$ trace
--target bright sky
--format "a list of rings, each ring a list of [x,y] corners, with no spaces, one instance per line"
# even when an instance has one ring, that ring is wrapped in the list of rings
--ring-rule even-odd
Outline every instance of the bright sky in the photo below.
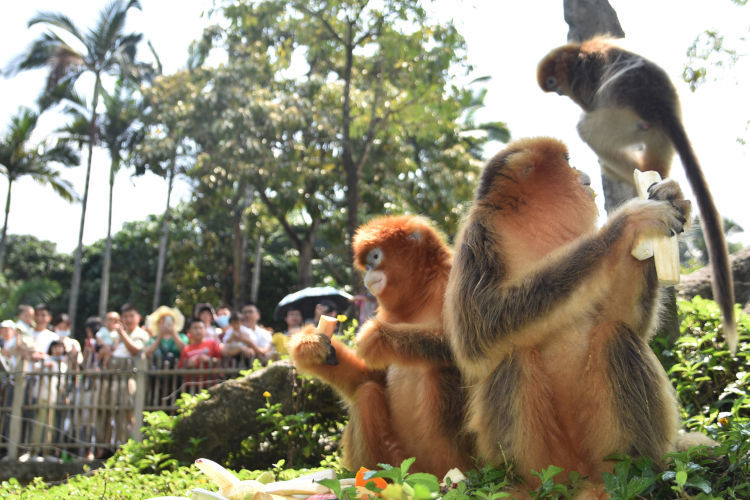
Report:
[[[750,211],[746,209],[750,176],[747,147],[738,144],[736,138],[745,134],[750,114],[748,99],[747,63],[732,69],[714,71],[718,81],[710,82],[692,94],[680,78],[688,47],[698,33],[706,29],[718,29],[727,35],[746,34],[750,19],[750,7],[736,7],[728,0],[611,0],[626,34],[627,46],[663,66],[680,90],[686,127],[703,166],[720,212],[748,229],[739,239],[750,244]],[[453,18],[467,42],[467,55],[476,72],[474,76],[489,75],[487,106],[479,118],[508,122],[514,138],[545,135],[561,138],[570,148],[572,165],[590,174],[600,192],[597,158],[578,138],[575,128],[580,110],[570,99],[540,92],[535,79],[536,64],[550,49],[566,42],[567,26],[563,19],[562,0],[526,0],[519,2],[500,2],[496,0],[438,0],[435,4],[441,19]],[[141,0],[143,11],[130,11],[128,28],[140,32],[152,41],[168,74],[185,65],[188,43],[199,36],[207,21],[200,15],[214,3],[209,0]],[[80,217],[80,204],[67,204],[50,190],[25,178],[13,186],[9,233],[28,234],[56,242],[60,251],[70,252],[76,247]],[[4,67],[43,31],[39,26],[27,30],[26,23],[38,10],[63,11],[81,28],[91,27],[105,0],[83,0],[62,3],[56,0],[29,0],[4,8],[0,22],[0,69]],[[113,231],[117,231],[125,221],[141,220],[151,213],[163,213],[167,182],[155,176],[133,177],[126,168],[116,177]],[[42,88],[45,72],[41,70],[0,79],[0,132],[4,130],[11,116],[22,106],[32,106]],[[95,153],[84,241],[86,245],[106,236],[108,157],[103,151]],[[85,167],[66,168],[64,174],[82,194]],[[173,201],[189,198],[189,185],[178,181]],[[59,124],[51,118],[40,124],[40,138]],[[673,167],[673,175],[688,189],[678,160]],[[0,178],[0,207],[4,207],[7,182]],[[139,56],[145,59],[150,54],[144,43]],[[488,158],[497,151],[487,150]]]

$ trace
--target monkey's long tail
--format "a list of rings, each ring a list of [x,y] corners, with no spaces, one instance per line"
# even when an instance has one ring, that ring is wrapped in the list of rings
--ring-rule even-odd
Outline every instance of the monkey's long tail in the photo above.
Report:
[[[685,169],[686,175],[697,201],[700,212],[704,234],[713,271],[712,276],[712,282],[714,298],[721,309],[723,320],[724,336],[732,354],[736,353],[738,338],[737,327],[735,319],[734,308],[735,299],[734,294],[733,279],[721,217],[716,207],[699,163],[685,131],[682,125],[678,123],[666,128]]]

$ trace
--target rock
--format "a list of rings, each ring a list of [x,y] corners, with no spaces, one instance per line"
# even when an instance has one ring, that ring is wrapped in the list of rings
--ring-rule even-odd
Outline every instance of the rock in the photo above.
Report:
[[[332,389],[318,380],[298,377],[292,364],[287,361],[280,361],[240,379],[228,380],[208,390],[211,397],[198,403],[192,412],[177,422],[172,432],[173,442],[171,453],[178,460],[191,462],[200,457],[226,464],[229,457],[235,457],[229,463],[234,467],[241,466],[251,469],[262,469],[270,467],[276,461],[287,456],[270,457],[262,453],[253,454],[244,449],[241,460],[237,461],[237,455],[242,449],[241,443],[249,436],[258,434],[262,429],[256,418],[256,410],[266,405],[266,399],[263,395],[266,391],[271,394],[270,403],[281,403],[281,412],[286,415],[302,411],[315,413],[315,421],[324,422],[344,419],[346,412]],[[199,445],[190,450],[190,438],[204,438]]]
[[[746,311],[750,308],[750,247],[746,247],[730,255],[730,263],[734,280],[735,297],[735,301],[743,306]],[[677,286],[680,296],[684,298],[691,298],[697,295],[707,298],[713,298],[712,288],[711,290],[712,270],[710,265],[709,265],[681,277],[681,283]]]

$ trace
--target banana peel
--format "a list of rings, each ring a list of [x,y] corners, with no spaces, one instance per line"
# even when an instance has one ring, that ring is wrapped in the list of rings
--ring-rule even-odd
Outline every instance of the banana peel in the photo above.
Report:
[[[211,480],[220,488],[221,495],[228,500],[279,500],[298,499],[297,495],[311,496],[331,493],[330,489],[316,482],[323,479],[335,479],[335,473],[332,469],[317,472],[286,481],[273,482],[265,484],[256,480],[245,480],[241,481],[232,473],[216,462],[202,458],[195,461],[196,466]]]

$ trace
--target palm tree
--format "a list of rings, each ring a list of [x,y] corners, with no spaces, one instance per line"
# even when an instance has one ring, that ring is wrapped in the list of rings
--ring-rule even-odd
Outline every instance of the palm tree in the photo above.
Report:
[[[107,308],[111,259],[111,250],[112,242],[111,233],[114,178],[121,165],[123,150],[132,146],[138,135],[134,127],[140,115],[140,110],[138,102],[132,98],[134,88],[125,80],[120,77],[112,94],[103,91],[103,97],[105,109],[101,126],[102,142],[107,147],[111,159],[109,181],[108,222],[107,233],[103,263],[98,313],[100,317],[104,317]]]
[[[0,275],[2,270],[5,253],[7,229],[13,182],[24,176],[28,176],[41,183],[50,185],[60,196],[69,201],[74,201],[76,196],[70,183],[66,180],[60,177],[60,173],[50,167],[50,163],[57,162],[66,165],[75,165],[79,163],[80,159],[75,151],[67,144],[59,141],[55,146],[48,148],[45,143],[33,147],[28,144],[37,123],[39,115],[30,109],[24,109],[16,116],[12,117],[9,129],[5,137],[0,140],[0,172],[8,179],[8,189],[5,208],[4,223],[0,240]]]
[[[81,274],[82,241],[87,204],[93,147],[97,140],[97,108],[102,90],[101,76],[105,74],[120,74],[134,63],[136,47],[141,38],[140,34],[125,34],[124,28],[128,10],[132,7],[140,9],[139,0],[114,0],[100,12],[98,21],[92,29],[82,31],[66,16],[60,13],[40,12],[27,23],[29,27],[38,24],[61,30],[80,42],[80,48],[75,48],[53,31],[48,31],[33,43],[26,54],[22,55],[17,70],[23,70],[49,66],[47,90],[50,91],[62,84],[73,85],[84,73],[92,73],[94,77],[93,95],[91,102],[89,125],[88,152],[78,243],[75,254],[69,309],[72,328],[75,328],[75,322]]]

